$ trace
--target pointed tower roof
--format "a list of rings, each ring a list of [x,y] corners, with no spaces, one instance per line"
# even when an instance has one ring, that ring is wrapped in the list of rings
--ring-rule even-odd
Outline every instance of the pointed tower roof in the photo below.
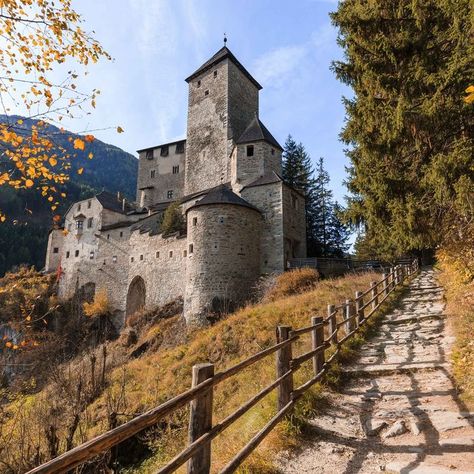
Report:
[[[236,194],[231,190],[227,184],[223,184],[211,189],[205,196],[196,203],[188,208],[187,211],[195,207],[213,204],[228,204],[241,206],[249,208],[258,212],[260,212],[257,208]]]
[[[192,74],[187,78],[185,79],[188,83],[195,78],[201,74],[214,66],[224,60],[227,59],[231,60],[251,82],[256,86],[259,91],[262,87],[252,76],[245,68],[237,59],[231,51],[225,45],[215,54]]]
[[[241,136],[236,143],[240,144],[258,141],[264,140],[283,151],[283,149],[281,146],[264,125],[257,116],[256,116]]]

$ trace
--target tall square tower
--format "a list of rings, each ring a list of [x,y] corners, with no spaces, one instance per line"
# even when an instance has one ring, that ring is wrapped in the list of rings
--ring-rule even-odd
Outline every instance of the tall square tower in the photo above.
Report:
[[[230,157],[235,144],[253,118],[258,115],[258,96],[261,86],[240,63],[228,48],[225,46],[185,80],[189,83],[185,178],[185,194],[192,194],[230,181],[231,166]]]

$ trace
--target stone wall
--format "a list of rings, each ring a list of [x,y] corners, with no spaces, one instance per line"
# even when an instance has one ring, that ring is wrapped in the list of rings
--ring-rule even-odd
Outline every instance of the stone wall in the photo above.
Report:
[[[282,200],[282,182],[274,183],[242,189],[241,195],[245,200],[259,208],[262,212],[263,218],[260,246],[261,250],[260,255],[261,274],[279,273],[284,271],[283,219]]]
[[[127,282],[127,288],[136,276],[140,276],[145,280],[146,292],[145,306],[149,309],[163,305],[184,295],[185,278],[187,258],[187,242],[185,236],[172,236],[165,238],[160,235],[151,236],[147,233],[141,234],[136,230],[130,237],[129,271]]]
[[[221,184],[227,180],[227,131],[228,71],[228,60],[224,60],[211,69],[206,71],[189,83],[187,130],[186,153],[186,163],[185,194],[189,194]]]
[[[306,257],[306,230],[305,207],[305,199],[302,195],[285,185],[283,185],[282,201],[283,205],[283,227],[285,243],[285,267],[289,258],[301,258]]]
[[[233,145],[240,137],[256,115],[258,115],[259,107],[259,92],[257,88],[239,68],[230,60],[228,63],[228,135],[229,143],[226,156],[230,155]]]
[[[207,314],[214,312],[226,312],[244,303],[248,298],[254,285],[260,274],[260,235],[262,218],[259,212],[242,206],[221,204],[192,207],[187,213],[188,225],[188,261],[186,277],[186,287],[184,305],[184,313],[188,323],[197,324],[205,322]]]
[[[64,234],[64,229],[52,229],[49,234],[48,239],[47,251],[46,255],[45,264],[45,271],[48,272],[56,271],[58,268],[61,261],[63,244]]]
[[[139,167],[138,172],[136,201],[143,207],[157,202],[174,200],[183,196],[184,188],[185,164],[186,159],[185,148],[185,141],[174,142],[154,148],[140,151],[139,156]],[[167,156],[162,156],[162,148],[167,146],[168,152]],[[183,147],[184,152],[179,152],[178,147]],[[167,193],[172,192],[171,196]]]
[[[231,157],[232,183],[236,184],[239,190],[267,173],[273,171],[280,175],[281,173],[281,151],[264,141],[259,141],[246,144],[241,144],[237,145]],[[253,146],[253,156],[247,156],[247,146]]]

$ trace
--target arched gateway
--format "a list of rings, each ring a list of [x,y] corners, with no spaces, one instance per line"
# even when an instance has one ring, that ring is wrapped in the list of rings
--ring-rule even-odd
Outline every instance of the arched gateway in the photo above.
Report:
[[[146,290],[145,283],[142,277],[136,276],[131,282],[128,290],[126,304],[126,316],[127,318],[132,315],[145,306]]]

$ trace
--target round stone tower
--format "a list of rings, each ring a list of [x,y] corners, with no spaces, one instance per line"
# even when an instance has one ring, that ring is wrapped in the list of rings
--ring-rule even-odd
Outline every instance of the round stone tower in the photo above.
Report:
[[[262,222],[260,211],[234,193],[225,184],[213,189],[203,198],[187,210],[187,220],[188,258],[186,272],[186,285],[184,303],[184,314],[188,324],[206,324],[208,316],[213,316],[232,311],[247,301],[260,273],[260,234]]]

